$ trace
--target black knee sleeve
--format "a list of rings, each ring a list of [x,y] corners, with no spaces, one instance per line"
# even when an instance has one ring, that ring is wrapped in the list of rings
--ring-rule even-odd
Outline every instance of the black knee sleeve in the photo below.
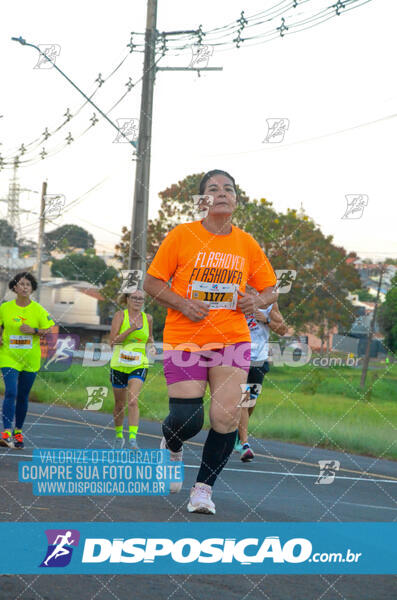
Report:
[[[203,397],[199,398],[190,398],[186,399],[178,398],[169,398],[169,407],[170,411],[163,423],[162,430],[167,443],[167,447],[174,452],[178,452],[181,448],[183,442],[191,438],[201,430],[204,420],[204,416]]]

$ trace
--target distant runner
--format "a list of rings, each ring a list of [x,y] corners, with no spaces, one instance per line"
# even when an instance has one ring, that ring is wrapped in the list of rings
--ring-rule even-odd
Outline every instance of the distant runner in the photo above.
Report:
[[[127,309],[119,311],[115,314],[111,325],[110,342],[113,347],[113,354],[111,360],[110,380],[113,388],[115,403],[114,414],[115,434],[114,448],[122,449],[125,444],[123,433],[123,426],[125,407],[128,399],[129,449],[138,449],[137,439],[136,439],[139,426],[139,411],[138,400],[139,394],[146,377],[149,363],[146,351],[146,343],[153,343],[153,318],[141,310],[144,302],[144,293],[140,289],[134,292],[123,294],[123,300],[127,302]]]
[[[259,395],[265,374],[269,371],[268,355],[269,353],[269,335],[271,330],[281,336],[285,334],[288,329],[279,310],[277,303],[273,303],[266,309],[258,309],[252,314],[246,316],[247,321],[251,337],[251,363],[246,384],[250,384],[249,403],[249,407],[242,407],[240,421],[235,446],[235,450],[240,452],[240,457],[243,462],[248,462],[253,460],[254,454],[248,442],[248,421],[255,408],[256,401]],[[256,290],[249,288],[250,293],[257,294]]]
[[[4,430],[1,434],[0,445],[21,449],[25,446],[22,430],[28,407],[28,397],[41,363],[40,337],[48,333],[54,322],[45,309],[38,303],[30,299],[31,293],[37,289],[37,282],[33,275],[27,272],[16,274],[9,283],[9,287],[16,295],[16,299],[3,303],[0,307],[0,325],[2,329],[0,343],[0,367],[4,378],[5,390],[2,412]],[[15,426],[13,430],[14,418]]]
[[[231,224],[231,217],[238,203],[234,178],[224,171],[214,170],[205,175],[200,184],[199,194],[213,196],[213,203],[208,209],[208,215],[202,220],[179,225],[166,236],[149,268],[143,288],[168,309],[164,332],[164,371],[168,387],[170,412],[163,424],[163,439],[160,447],[169,449],[173,461],[182,461],[183,443],[201,431],[204,417],[203,397],[208,382],[211,394],[209,413],[211,427],[204,446],[201,463],[196,482],[191,491],[188,511],[215,514],[215,505],[211,498],[213,486],[233,450],[240,414],[241,384],[245,384],[250,362],[250,336],[244,313],[252,313],[258,308],[265,308],[278,299],[274,289],[276,277],[268,260],[257,242],[247,233]],[[244,293],[247,281],[261,293],[255,296]],[[180,491],[182,484],[173,483],[170,491]],[[171,288],[167,285],[171,278]]]

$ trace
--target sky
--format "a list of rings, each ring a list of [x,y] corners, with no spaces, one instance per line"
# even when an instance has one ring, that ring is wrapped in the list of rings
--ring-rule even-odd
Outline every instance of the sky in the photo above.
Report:
[[[250,198],[267,198],[277,211],[301,207],[336,244],[375,260],[397,256],[395,160],[395,141],[397,137],[397,83],[394,74],[396,3],[385,0],[374,0],[310,29],[251,47],[215,48],[207,64],[224,70],[198,74],[190,72],[158,72],[155,82],[149,216],[154,218],[160,205],[158,193],[188,175],[217,168],[229,171]],[[145,0],[113,0],[112,4],[95,2],[4,0],[0,32],[2,94],[0,98],[0,150],[2,157],[14,157],[22,143],[26,145],[39,138],[46,127],[51,131],[61,124],[67,107],[74,116],[85,100],[55,69],[36,68],[39,53],[10,40],[15,35],[35,44],[56,44],[60,50],[55,62],[87,95],[93,92],[99,72],[105,80],[93,99],[105,113],[125,93],[127,80],[138,81],[142,74],[142,53],[129,53],[130,32],[145,32],[146,6]],[[21,193],[20,208],[38,213],[42,180],[48,180],[48,194],[64,194],[67,207],[55,221],[46,224],[46,231],[66,223],[80,224],[94,235],[98,252],[112,252],[120,237],[122,227],[131,225],[135,165],[130,144],[114,142],[117,132],[102,118],[88,133],[80,135],[88,126],[95,109],[87,104],[65,127],[27,155],[38,160],[17,170],[21,187],[34,191]],[[194,1],[158,0],[157,29],[163,31],[218,27],[237,20],[243,8],[247,17],[276,4],[276,0],[206,0]],[[141,87],[138,83],[108,115],[112,120],[139,118]],[[288,125],[282,141],[266,144],[267,119],[283,119]],[[331,2],[309,0],[285,14],[286,24],[301,14],[313,14]],[[366,203],[360,219],[344,218],[348,198],[361,194]],[[21,213],[22,235],[37,240],[38,214]],[[178,56],[166,54],[158,66],[189,66],[193,52],[189,47]],[[0,197],[5,199],[12,170],[6,169],[0,172]],[[279,17],[263,24],[263,33],[282,24]],[[6,202],[0,202],[0,218],[6,217]],[[112,77],[107,78],[124,57],[128,58]],[[43,146],[49,155],[44,161],[38,156]],[[75,141],[63,148],[69,131]]]

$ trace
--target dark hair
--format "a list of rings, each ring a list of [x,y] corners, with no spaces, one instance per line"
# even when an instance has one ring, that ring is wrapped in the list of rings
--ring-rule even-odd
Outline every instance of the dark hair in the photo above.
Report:
[[[35,291],[37,288],[37,281],[36,279],[31,273],[27,272],[23,272],[16,274],[13,278],[9,283],[9,289],[13,291],[15,287],[22,278],[26,279],[30,282],[32,287],[32,291]]]
[[[222,175],[228,178],[232,181],[234,189],[237,195],[237,193],[236,184],[234,178],[227,172],[222,170],[216,169],[215,169],[206,173],[203,177],[200,182],[199,190],[199,194],[202,195],[204,194],[205,187],[208,180],[212,177],[216,175]]]

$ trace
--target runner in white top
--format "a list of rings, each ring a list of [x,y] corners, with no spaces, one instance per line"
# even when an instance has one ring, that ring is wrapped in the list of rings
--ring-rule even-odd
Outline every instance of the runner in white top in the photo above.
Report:
[[[251,337],[251,359],[250,368],[247,380],[247,386],[249,386],[249,394],[242,404],[240,420],[236,439],[235,450],[240,452],[240,457],[243,462],[250,462],[254,458],[254,454],[248,442],[248,421],[253,411],[258,397],[260,393],[264,377],[269,370],[268,356],[269,352],[269,341],[270,329],[281,336],[285,334],[288,328],[283,319],[276,302],[265,309],[257,309],[252,315],[246,315]],[[256,291],[247,286],[248,293],[256,293]]]

